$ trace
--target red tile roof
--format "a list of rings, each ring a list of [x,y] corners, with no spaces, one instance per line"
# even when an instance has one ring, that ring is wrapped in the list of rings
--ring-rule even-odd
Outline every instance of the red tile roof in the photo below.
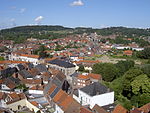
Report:
[[[88,75],[84,75],[80,74],[80,76],[79,74],[77,78],[80,79],[85,79],[83,80],[87,79],[90,79],[90,76]]]
[[[103,78],[102,77],[100,74],[96,74],[91,73],[87,74],[91,77],[90,78],[99,80]]]
[[[31,103],[31,104],[37,107],[38,107],[38,103],[35,101],[33,101],[29,103]]]
[[[58,105],[61,106],[64,111],[67,109],[68,109],[69,105],[72,103],[73,99],[71,96],[67,96],[64,101],[61,101],[63,102]]]
[[[93,113],[93,112],[86,108],[82,107],[80,109],[80,113]]]
[[[49,88],[48,94],[51,94],[54,90],[54,89],[58,87],[54,84],[53,84],[50,89]]]
[[[113,111],[113,113],[128,113],[128,110],[126,109],[122,106],[118,104]]]
[[[143,113],[149,113],[150,111],[150,103],[147,104],[139,108],[141,110],[145,112]]]
[[[92,109],[92,111],[96,111],[96,113],[109,113],[101,107],[96,104]]]
[[[26,63],[28,62],[20,61],[12,61],[6,60],[4,61],[0,61],[0,64],[14,64],[14,63],[18,64],[22,63]]]
[[[68,96],[67,95],[67,93],[66,95],[64,91],[60,89],[58,93],[54,96],[53,100],[56,104],[56,102],[60,102],[59,101],[63,96],[64,95]]]

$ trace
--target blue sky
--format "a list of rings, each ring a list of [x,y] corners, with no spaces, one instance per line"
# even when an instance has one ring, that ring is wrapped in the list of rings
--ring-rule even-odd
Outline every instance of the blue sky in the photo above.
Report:
[[[145,28],[150,27],[150,0],[0,0],[0,29],[10,27],[26,25],[44,24],[45,25],[61,25],[69,27],[82,27],[80,26],[99,28],[113,26],[137,27]]]

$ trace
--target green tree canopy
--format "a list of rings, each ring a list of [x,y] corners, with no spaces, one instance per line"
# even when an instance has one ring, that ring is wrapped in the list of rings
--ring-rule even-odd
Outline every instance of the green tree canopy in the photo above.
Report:
[[[143,51],[137,52],[137,57],[145,59],[150,59],[150,46],[149,48],[145,48]]]
[[[136,77],[135,78],[131,83],[132,88],[132,92],[136,95],[140,93],[141,94],[145,93],[150,94],[150,79],[146,74],[142,74]]]
[[[118,67],[119,72],[119,76],[121,76],[132,67],[134,67],[134,63],[135,65],[134,61],[130,60],[125,60],[127,61],[119,61],[116,65],[117,69]]]
[[[92,70],[93,68],[93,73],[101,74],[103,78],[105,81],[109,81],[109,82],[113,80],[114,80],[115,77],[118,76],[118,72],[119,72],[115,65],[110,63],[100,63],[93,65],[93,66]]]

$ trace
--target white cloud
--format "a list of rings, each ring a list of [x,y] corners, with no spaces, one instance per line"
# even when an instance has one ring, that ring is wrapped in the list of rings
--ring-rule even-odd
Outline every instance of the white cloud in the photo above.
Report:
[[[22,8],[21,10],[20,8],[20,13],[24,13],[26,10],[26,8]]]
[[[35,22],[38,24],[42,23],[40,22],[45,18],[42,16],[37,16],[39,17],[35,18]]]
[[[110,26],[102,24],[101,26],[100,24],[100,28],[106,28]]]
[[[10,26],[14,27],[15,25],[16,27],[16,21],[15,23],[16,19],[15,18],[11,18],[10,21]]]
[[[73,6],[83,6],[85,4],[80,0],[76,1],[75,1],[69,5]]]

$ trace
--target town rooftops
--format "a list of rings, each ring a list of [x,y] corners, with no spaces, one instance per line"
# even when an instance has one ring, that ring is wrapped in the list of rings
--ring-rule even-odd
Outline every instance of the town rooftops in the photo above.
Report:
[[[48,62],[48,63],[60,66],[60,67],[71,68],[76,66],[74,65],[73,64],[62,60],[56,59],[54,60]]]
[[[82,91],[91,96],[99,95],[102,94],[110,92],[112,92],[110,89],[98,82],[94,82],[94,83],[86,86],[80,89]]]

